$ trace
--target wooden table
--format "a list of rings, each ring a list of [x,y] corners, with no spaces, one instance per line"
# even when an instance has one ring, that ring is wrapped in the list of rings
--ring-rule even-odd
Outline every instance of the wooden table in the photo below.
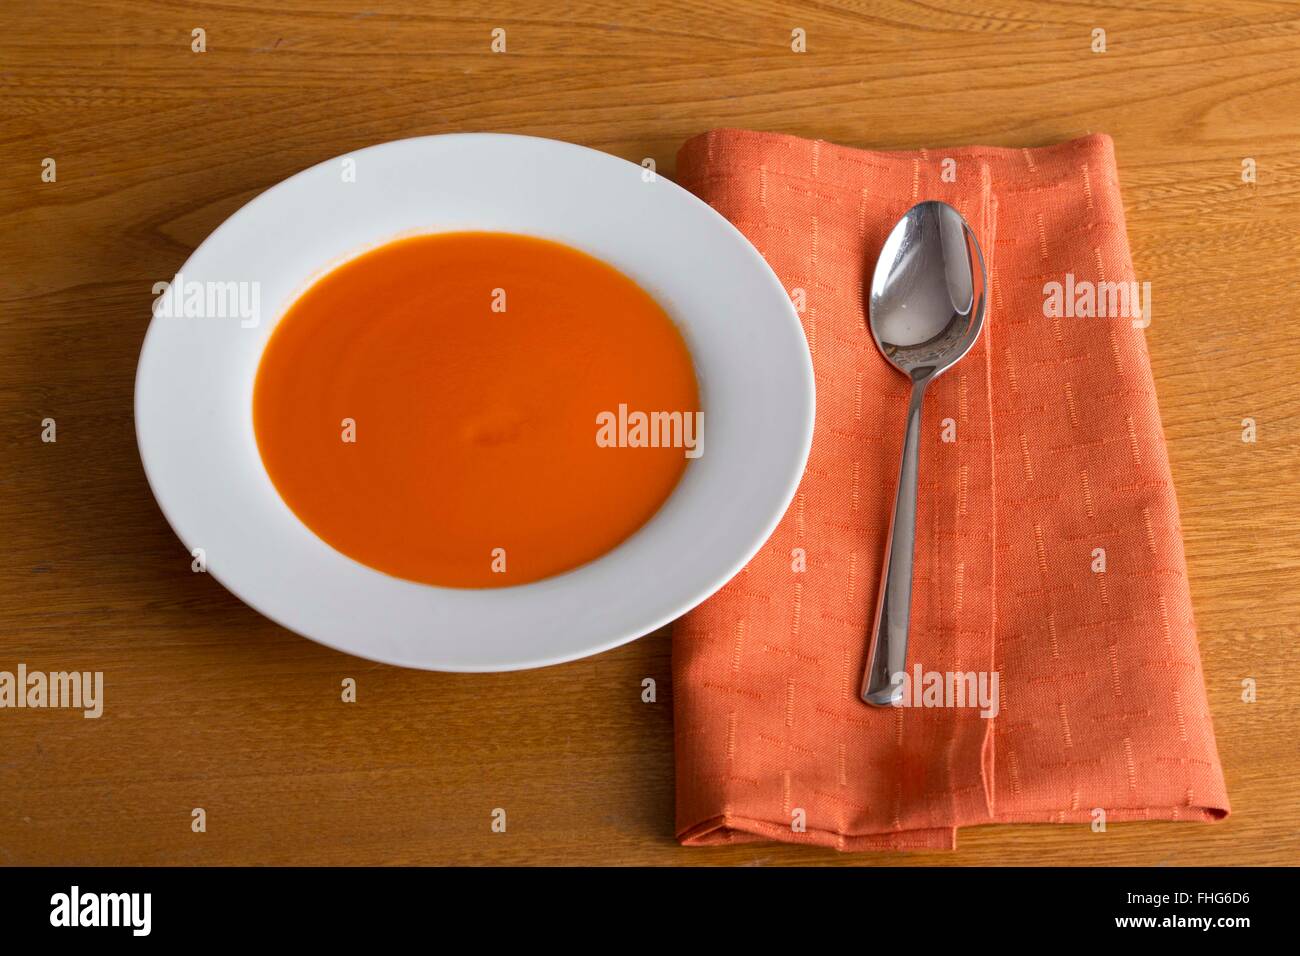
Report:
[[[1300,860],[1300,701],[1291,682],[1300,676],[1300,503],[1295,490],[1300,414],[1300,227],[1300,10],[1275,2],[1196,3],[1060,7],[1006,0],[977,15],[955,1],[803,4],[458,3],[309,1],[279,14],[258,3],[7,3],[0,11],[0,442],[0,668],[104,670],[105,716],[86,721],[78,711],[0,710],[0,864],[257,863],[1089,864],[1294,863]],[[264,188],[318,161],[394,137],[467,130],[510,131],[568,139],[673,173],[675,150],[686,137],[719,124],[778,130],[860,146],[1039,145],[1099,130],[1115,136],[1138,275],[1152,282],[1154,325],[1147,331],[1180,497],[1209,693],[1235,814],[1223,825],[1003,826],[962,832],[958,853],[854,855],[770,845],[685,850],[674,843],[670,640],[666,630],[592,659],[534,672],[486,676],[437,675],[374,665],[327,650],[265,621],[191,564],[151,498],[135,449],[132,414],[133,373],[156,282],[169,279],[207,233]],[[641,703],[642,678],[658,681],[658,703]],[[340,701],[346,677],[359,684],[356,704]],[[492,832],[491,812],[507,809],[507,833]],[[57,443],[41,441],[44,418],[57,420]],[[192,809],[206,810],[206,833],[192,832]],[[807,52],[791,51],[793,29],[806,30]],[[506,30],[506,53],[490,51],[496,27]],[[194,28],[206,30],[206,53],[192,52]],[[1242,442],[1244,418],[1256,421],[1257,442]],[[43,159],[55,159],[57,181],[42,182]],[[1244,679],[1256,681],[1257,701],[1242,702]],[[1106,52],[1093,52],[1094,29],[1105,29]]]

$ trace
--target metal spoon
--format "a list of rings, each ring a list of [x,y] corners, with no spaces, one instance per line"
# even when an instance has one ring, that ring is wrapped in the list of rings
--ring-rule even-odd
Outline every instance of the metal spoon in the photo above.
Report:
[[[891,231],[877,261],[870,290],[869,321],[872,335],[885,358],[912,381],[899,481],[884,557],[881,581],[861,695],[864,702],[881,707],[896,703],[902,696],[910,613],[917,498],[919,441],[924,393],[928,384],[962,358],[977,340],[984,320],[987,278],[983,257],[974,233],[954,207],[940,201],[926,201],[911,208]]]

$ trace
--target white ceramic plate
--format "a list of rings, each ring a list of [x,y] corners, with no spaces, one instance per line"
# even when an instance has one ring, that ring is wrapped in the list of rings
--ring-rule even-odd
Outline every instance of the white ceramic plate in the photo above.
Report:
[[[247,604],[287,628],[343,652],[396,665],[450,671],[508,670],[563,662],[612,648],[671,621],[715,592],[753,556],[791,501],[810,449],[815,391],[807,344],[787,293],[754,246],[709,206],[661,176],[648,183],[641,167],[601,152],[558,141],[509,135],[459,134],[394,141],[321,163],[284,181],[247,204],[210,235],[183,266],[177,288],[219,290],[240,282],[249,306],[256,287],[260,311],[196,317],[163,314],[175,299],[160,299],[142,348],[136,379],[136,430],[144,468],[160,507],[188,550],[202,548],[208,571]],[[539,583],[485,590],[446,589],[397,579],[363,565],[323,544],[283,503],[262,466],[254,438],[251,395],[260,355],[276,322],[299,293],[326,269],[400,235],[460,229],[498,230],[536,235],[569,244],[616,266],[653,294],[680,326],[696,365],[704,414],[704,448],[657,516],[625,543],[591,564]],[[221,311],[219,298],[201,311]]]

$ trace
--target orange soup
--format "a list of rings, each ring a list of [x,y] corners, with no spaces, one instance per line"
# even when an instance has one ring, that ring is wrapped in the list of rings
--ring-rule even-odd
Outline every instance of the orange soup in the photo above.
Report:
[[[327,273],[296,300],[270,337],[257,373],[253,404],[254,426],[262,460],[282,499],[316,535],[348,557],[395,576],[436,585],[477,588],[523,584],[571,570],[608,552],[648,521],[668,498],[690,459],[702,451],[698,390],[690,355],[676,327],[651,296],[621,272],[584,253],[551,241],[505,233],[463,232],[406,238],[377,248]]]

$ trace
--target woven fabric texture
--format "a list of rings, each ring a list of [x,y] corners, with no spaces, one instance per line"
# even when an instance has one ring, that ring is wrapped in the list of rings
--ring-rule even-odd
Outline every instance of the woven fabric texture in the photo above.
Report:
[[[1086,288],[1134,281],[1112,141],[1100,135],[1039,149],[964,148],[884,154],[766,133],[719,129],[688,141],[678,156],[678,180],[735,224],[763,254],[798,304],[816,374],[817,416],[811,456],[794,502],[761,552],[717,595],[675,624],[673,639],[678,838],[689,846],[768,839],[852,849],[953,848],[958,827],[994,822],[1089,823],[1103,810],[1108,822],[1140,819],[1215,820],[1229,811],[1196,642],[1178,514],[1138,303],[1119,316],[1087,315]],[[924,199],[942,199],[960,210],[980,239],[990,271],[989,309],[980,341],[962,361],[928,388],[924,411],[909,673],[970,674],[997,675],[996,707],[923,705],[874,710],[857,699],[902,443],[908,381],[882,359],[866,326],[865,288],[886,235],[907,208]],[[1045,285],[1055,282],[1073,294],[1063,316],[1045,308]]]

